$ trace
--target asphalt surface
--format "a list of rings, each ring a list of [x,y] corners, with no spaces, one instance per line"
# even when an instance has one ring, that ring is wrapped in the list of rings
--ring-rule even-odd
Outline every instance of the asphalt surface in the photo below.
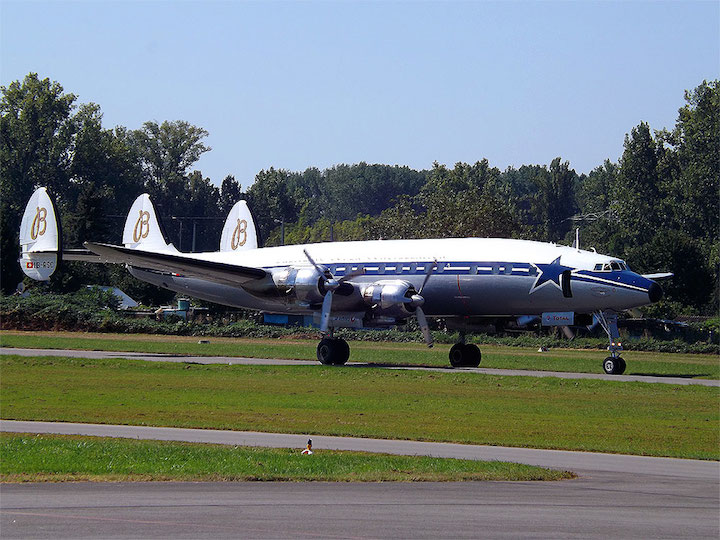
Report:
[[[521,537],[526,538],[719,538],[717,496],[701,484],[687,484],[679,489],[669,480],[647,479],[634,475],[605,474],[596,478],[561,482],[533,483],[490,482],[405,484],[401,483],[348,484],[308,483],[211,483],[49,484],[3,485],[0,524],[3,538],[152,538],[467,538]]]
[[[718,538],[720,534],[720,464],[715,462],[575,452],[313,436],[313,449],[336,448],[383,452],[515,461],[572,470],[580,474],[580,479],[556,482],[382,483],[141,483],[7,484],[0,486],[0,530],[3,538],[68,537],[151,537],[196,538],[221,537],[272,538],[471,538],[486,537],[681,538]],[[225,444],[302,447],[307,436],[298,435],[81,424],[0,421],[2,431],[71,433],[140,438],[218,442]]]
[[[45,356],[58,356],[88,358],[124,358],[148,361],[181,362],[202,364],[271,365],[315,365],[319,367],[319,363],[311,361],[280,359],[264,359],[239,357],[193,356],[150,353],[48,349],[36,349],[1,347],[0,355]],[[547,371],[482,368],[420,367],[409,366],[405,367],[349,362],[346,367],[370,367],[382,369],[411,370],[442,372],[459,372],[512,376],[551,377],[567,379],[584,379],[629,382],[639,382],[681,385],[696,385],[720,387],[720,380],[698,379],[680,377],[641,375],[610,375],[596,373],[551,372]]]

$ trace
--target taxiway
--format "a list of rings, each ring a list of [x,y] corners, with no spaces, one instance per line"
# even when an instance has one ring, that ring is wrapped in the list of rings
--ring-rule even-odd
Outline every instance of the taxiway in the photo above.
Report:
[[[246,358],[242,357],[197,356],[150,353],[53,349],[38,349],[2,347],[0,352],[4,355],[39,356],[55,356],[89,358],[124,358],[148,361],[181,362],[203,364],[258,365],[320,366],[319,362],[303,360]],[[609,375],[597,373],[552,372],[548,371],[484,368],[462,368],[405,366],[371,364],[356,362],[347,362],[346,367],[370,367],[382,369],[431,371],[438,372],[460,372],[495,375],[514,376],[549,377],[568,379],[581,379],[669,384],[680,385],[696,385],[720,387],[720,380],[701,379],[671,376],[633,375]]]

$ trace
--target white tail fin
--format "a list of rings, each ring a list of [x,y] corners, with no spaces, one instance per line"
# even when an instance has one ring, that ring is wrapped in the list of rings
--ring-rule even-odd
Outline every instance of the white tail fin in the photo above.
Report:
[[[221,237],[220,246],[220,252],[249,250],[258,248],[257,234],[253,218],[246,201],[242,200],[233,206],[224,225]]]
[[[61,240],[55,207],[45,188],[41,187],[36,190],[31,197],[25,209],[21,223],[20,234],[21,257],[19,261],[23,272],[32,279],[42,281],[47,281],[57,268],[59,259],[58,254],[61,248]]]
[[[125,247],[150,251],[170,251],[176,254],[177,250],[172,244],[167,243],[162,231],[153,205],[148,194],[146,193],[139,196],[132,205],[125,222],[123,234],[123,243]]]

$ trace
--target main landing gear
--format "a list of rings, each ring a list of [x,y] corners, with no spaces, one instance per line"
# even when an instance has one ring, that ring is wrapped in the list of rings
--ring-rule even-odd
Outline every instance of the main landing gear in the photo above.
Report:
[[[595,313],[596,317],[607,334],[609,339],[608,351],[610,351],[610,355],[603,361],[603,368],[606,374],[619,375],[624,373],[626,368],[626,362],[620,357],[620,353],[623,349],[620,339],[617,323],[617,314],[613,311],[599,311]]]
[[[349,358],[350,350],[349,346],[346,341],[340,338],[335,338],[331,336],[325,336],[320,342],[317,347],[317,359],[324,365],[344,365]]]
[[[461,341],[452,346],[449,353],[450,364],[455,368],[460,367],[478,367],[481,361],[481,353],[477,345],[465,343],[464,335],[461,333]]]

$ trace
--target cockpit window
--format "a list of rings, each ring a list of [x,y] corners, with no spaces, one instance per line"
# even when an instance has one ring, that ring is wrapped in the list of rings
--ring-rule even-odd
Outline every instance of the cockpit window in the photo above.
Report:
[[[594,267],[594,271],[599,272],[607,272],[616,271],[627,270],[626,264],[622,261],[612,261],[609,263],[597,263]]]

